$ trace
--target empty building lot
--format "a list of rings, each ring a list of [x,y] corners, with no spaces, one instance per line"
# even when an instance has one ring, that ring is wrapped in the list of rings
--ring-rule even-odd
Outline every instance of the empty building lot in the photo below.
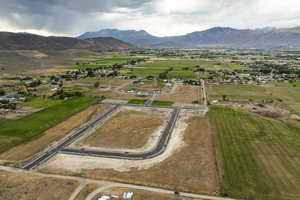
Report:
[[[78,141],[75,145],[76,147],[93,148],[123,149],[138,149],[152,144],[155,138],[159,137],[161,129],[163,128],[163,122],[167,116],[169,112],[167,109],[142,108],[134,107],[129,107],[123,106],[116,115],[107,120],[103,125],[90,134],[89,134]]]
[[[85,156],[67,155],[63,155],[59,154],[40,168],[42,172],[65,174],[81,174],[82,176],[96,178],[102,180],[110,180],[165,188],[167,189],[194,192],[199,193],[216,195],[219,191],[218,175],[213,147],[212,134],[210,124],[208,119],[202,117],[204,113],[197,111],[185,110],[180,112],[179,116],[167,148],[163,154],[151,159],[135,161],[131,160],[123,160],[104,158],[98,158]]]

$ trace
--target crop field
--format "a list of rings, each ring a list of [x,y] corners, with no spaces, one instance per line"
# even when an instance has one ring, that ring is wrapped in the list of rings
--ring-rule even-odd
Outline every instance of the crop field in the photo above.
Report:
[[[94,68],[105,67],[110,66],[116,64],[122,64],[127,63],[127,62],[132,60],[136,60],[136,58],[134,57],[115,57],[113,58],[105,58],[99,59],[95,61],[95,64],[82,65],[72,66],[68,67],[68,69],[87,69]]]
[[[271,96],[273,96],[279,99],[281,99],[286,106],[299,114],[300,114],[300,87],[293,87],[293,85],[292,84],[284,83],[277,83],[273,85],[272,85],[266,89],[273,95]]]
[[[29,101],[22,103],[23,106],[28,106],[33,107],[44,108],[56,105],[57,104],[62,103],[62,101],[50,99],[49,98],[45,98],[37,97],[38,98],[34,98]]]
[[[267,119],[251,114],[235,111],[229,108],[217,107],[211,107],[211,111],[209,112],[209,116],[216,134],[217,156],[220,162],[219,164],[221,173],[221,195],[244,199],[269,200],[291,200],[300,199],[300,132],[300,128],[288,125],[278,121]]]
[[[262,100],[266,100],[273,99],[273,97],[271,96],[266,88],[260,86],[250,85],[241,85],[227,84],[225,85],[211,85],[209,88],[209,93],[210,99],[214,99],[223,100],[223,96],[225,95],[228,100],[231,101],[235,101]]]
[[[246,70],[248,69],[241,66],[235,64],[225,63],[222,64],[210,61],[198,60],[155,60],[157,61],[148,62],[140,64],[136,69],[135,67],[133,71],[128,74],[133,75],[140,77],[144,77],[151,76],[158,77],[159,74],[163,72],[172,67],[172,69],[168,74],[168,78],[173,78],[192,79],[197,78],[197,74],[194,72],[197,70],[197,66],[203,68],[207,70]]]
[[[37,137],[41,136],[41,133],[47,129],[66,119],[85,108],[95,101],[93,98],[75,98],[63,102],[59,104],[51,106],[45,109],[22,118],[17,120],[6,120],[0,124],[0,152],[3,152],[19,144],[27,142]]]

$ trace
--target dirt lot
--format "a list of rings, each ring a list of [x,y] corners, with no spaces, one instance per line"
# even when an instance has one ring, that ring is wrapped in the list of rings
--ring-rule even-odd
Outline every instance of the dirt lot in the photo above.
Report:
[[[87,184],[80,192],[76,197],[75,200],[85,200],[88,195],[99,187],[100,187],[99,185],[94,183],[89,183],[91,184]]]
[[[18,173],[13,173],[0,170],[0,199],[5,200],[57,200],[68,199],[79,184],[78,182],[70,180],[59,179],[53,178],[48,178],[36,176],[20,174]]]
[[[130,94],[119,92],[117,91],[104,89],[98,88],[99,89],[95,89],[89,92],[89,96],[90,95],[94,97],[99,97],[103,96],[109,99],[118,99],[123,100],[140,99],[148,99],[145,97],[140,97]]]
[[[76,128],[95,117],[110,107],[107,105],[100,105],[102,106],[96,105],[98,106],[91,106],[83,111],[78,113],[67,120],[51,128],[44,132],[42,136],[26,144],[17,146],[6,152],[0,155],[0,160],[13,161],[21,161],[41,151],[53,142],[58,140],[62,138],[72,131],[72,130]]]
[[[165,188],[173,190],[177,190],[216,195],[219,191],[219,181],[215,159],[211,127],[208,119],[193,115],[189,115],[187,111],[181,114],[186,119],[186,124],[182,124],[180,129],[178,122],[171,138],[170,142],[163,159],[159,157],[153,160],[137,161],[125,161],[110,159],[99,159],[99,163],[96,158],[87,158],[65,155],[59,156],[45,166],[40,170],[52,173],[75,174],[80,174],[81,176],[92,177],[98,179],[111,180],[152,186]],[[176,142],[173,137],[177,137]],[[85,162],[80,162],[82,158]],[[72,166],[68,163],[73,163]],[[191,118],[188,116],[195,116]],[[126,167],[127,165],[127,169],[122,169]]]
[[[97,200],[98,198],[96,197],[100,197],[103,195],[114,195],[122,197],[122,194],[125,192],[132,192],[134,193],[133,200],[191,200],[194,198],[190,198],[178,197],[174,195],[163,194],[150,191],[141,190],[137,189],[127,188],[113,188],[108,190],[107,190],[97,195],[96,196],[93,200]],[[196,200],[195,198],[194,200]],[[198,200],[200,200],[199,198]]]
[[[151,109],[145,109],[140,111],[134,110],[122,109],[118,114],[113,117],[101,127],[93,133],[87,137],[82,139],[81,141],[77,143],[77,146],[84,147],[99,147],[119,149],[136,149],[145,146],[150,137],[159,127],[163,122],[161,115],[165,114],[158,111],[154,111]]]
[[[176,89],[173,93],[168,94],[164,94],[156,98],[158,99],[155,100],[168,101],[185,103],[191,103],[194,101],[200,100],[199,99],[198,93],[199,95],[199,86],[192,86],[188,85],[178,84],[177,88]]]

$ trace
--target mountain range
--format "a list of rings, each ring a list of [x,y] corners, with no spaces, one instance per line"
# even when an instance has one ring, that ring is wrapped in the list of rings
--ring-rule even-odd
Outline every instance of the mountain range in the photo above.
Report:
[[[70,37],[46,37],[32,34],[24,33],[20,33],[0,32],[0,50],[56,50],[79,49],[86,49],[99,51],[100,50],[118,50],[134,48],[132,45],[111,37],[101,37],[85,39],[84,40]]]
[[[300,27],[288,28],[275,28],[269,27],[261,29],[246,29],[242,30],[225,27],[216,27],[203,31],[199,31],[180,36],[162,37],[157,37],[150,34],[143,30],[138,31],[132,30],[106,29],[94,32],[87,32],[77,37],[80,39],[85,39],[101,37],[112,37],[142,48],[189,48],[212,47],[244,48],[270,48],[295,47],[300,47]]]

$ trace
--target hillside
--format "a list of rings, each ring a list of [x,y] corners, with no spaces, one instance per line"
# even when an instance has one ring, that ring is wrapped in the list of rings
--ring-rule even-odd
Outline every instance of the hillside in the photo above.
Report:
[[[267,48],[290,47],[300,47],[300,28],[298,27],[281,29],[269,28],[250,30],[251,29],[241,30],[225,27],[216,27],[203,31],[195,32],[180,36],[166,37],[155,37],[145,31],[136,31],[128,30],[128,31],[112,29],[106,29],[95,32],[89,32],[79,36],[80,39],[84,39],[98,37],[113,37],[132,44],[139,47],[152,48],[186,48],[209,47],[219,47],[242,48]]]
[[[82,40],[76,38],[66,37],[47,37],[36,35],[30,34],[18,33],[0,32],[0,50],[57,50],[78,49],[101,50],[114,50],[114,49],[118,50],[127,49],[133,48],[133,46],[129,44],[113,38],[109,37],[105,37]]]

